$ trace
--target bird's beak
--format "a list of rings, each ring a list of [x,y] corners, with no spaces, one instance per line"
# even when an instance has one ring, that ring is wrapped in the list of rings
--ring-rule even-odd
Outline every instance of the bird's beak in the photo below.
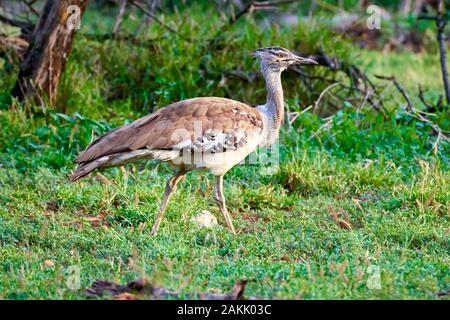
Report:
[[[310,58],[306,58],[295,55],[294,54],[294,59],[293,59],[295,64],[309,64],[318,65],[318,63],[314,60]]]

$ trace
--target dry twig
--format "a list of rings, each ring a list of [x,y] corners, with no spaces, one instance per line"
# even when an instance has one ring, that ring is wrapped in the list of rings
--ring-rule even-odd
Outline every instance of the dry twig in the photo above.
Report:
[[[113,29],[113,36],[115,37],[118,33],[123,20],[123,16],[124,16],[126,10],[127,0],[120,0],[119,3],[119,9],[118,13],[116,17],[115,23]]]
[[[433,149],[437,150],[437,147],[440,141],[443,140],[450,142],[450,138],[445,134],[448,132],[442,129],[435,123],[428,118],[426,113],[416,109],[411,99],[405,90],[396,79],[394,76],[389,77],[377,75],[375,77],[383,80],[387,80],[392,82],[405,100],[407,104],[406,113],[412,117],[420,121],[428,124],[438,136],[436,141],[433,145]]]
[[[160,19],[150,10],[143,4],[138,0],[129,0],[131,5],[135,6],[136,7],[141,10],[144,14],[148,16],[158,23],[163,27],[169,31],[174,33],[186,40],[192,40],[188,38],[179,34],[179,32],[170,26],[165,23]]]
[[[341,84],[338,82],[332,84],[327,87],[322,91],[314,105],[313,111],[316,112],[318,108],[320,102],[325,94],[334,87]]]
[[[85,290],[85,295],[92,297],[98,297],[108,293],[113,296],[113,299],[126,300],[149,299],[160,299],[177,298],[181,297],[180,293],[153,285],[144,279],[138,279],[137,281],[132,281],[125,285],[120,285],[109,281],[99,280],[94,281],[91,287]],[[192,298],[199,298],[202,300],[244,300],[244,292],[247,281],[241,280],[235,283],[230,293],[198,293],[188,295]]]
[[[419,20],[430,20],[435,21],[437,29],[437,38],[439,46],[441,69],[445,93],[447,101],[447,105],[450,105],[450,85],[446,55],[447,44],[445,30],[447,23],[448,23],[446,13],[445,4],[444,0],[438,0],[438,10],[436,16],[420,15],[418,17]]]

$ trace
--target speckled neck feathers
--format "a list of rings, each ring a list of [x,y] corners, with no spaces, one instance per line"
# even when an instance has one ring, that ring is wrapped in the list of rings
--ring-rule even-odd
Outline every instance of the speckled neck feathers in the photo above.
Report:
[[[279,131],[284,119],[284,98],[281,80],[281,74],[284,69],[275,69],[263,63],[261,65],[261,70],[266,82],[267,94],[267,103],[260,109],[266,116],[268,120],[265,141],[263,143],[266,145],[272,145],[278,137]]]

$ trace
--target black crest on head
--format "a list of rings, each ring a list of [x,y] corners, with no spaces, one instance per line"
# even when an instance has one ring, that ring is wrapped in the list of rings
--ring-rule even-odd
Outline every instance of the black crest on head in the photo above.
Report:
[[[266,47],[257,49],[253,51],[253,53],[256,57],[259,54],[263,53],[267,54],[271,54],[275,56],[283,56],[290,53],[290,51],[282,47],[276,46],[272,46],[270,47]]]

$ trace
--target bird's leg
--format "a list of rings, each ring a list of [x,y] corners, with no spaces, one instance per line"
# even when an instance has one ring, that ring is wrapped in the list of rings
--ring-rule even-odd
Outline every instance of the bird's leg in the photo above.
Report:
[[[162,202],[156,216],[154,224],[152,228],[151,235],[156,235],[158,231],[161,222],[166,208],[173,192],[174,192],[179,181],[184,177],[185,173],[184,171],[181,171],[168,180],[166,186]]]
[[[232,221],[232,219],[226,207],[224,194],[223,191],[223,176],[216,176],[215,181],[215,199],[220,209],[220,210],[224,216],[227,225],[230,230],[233,234],[236,234]]]

